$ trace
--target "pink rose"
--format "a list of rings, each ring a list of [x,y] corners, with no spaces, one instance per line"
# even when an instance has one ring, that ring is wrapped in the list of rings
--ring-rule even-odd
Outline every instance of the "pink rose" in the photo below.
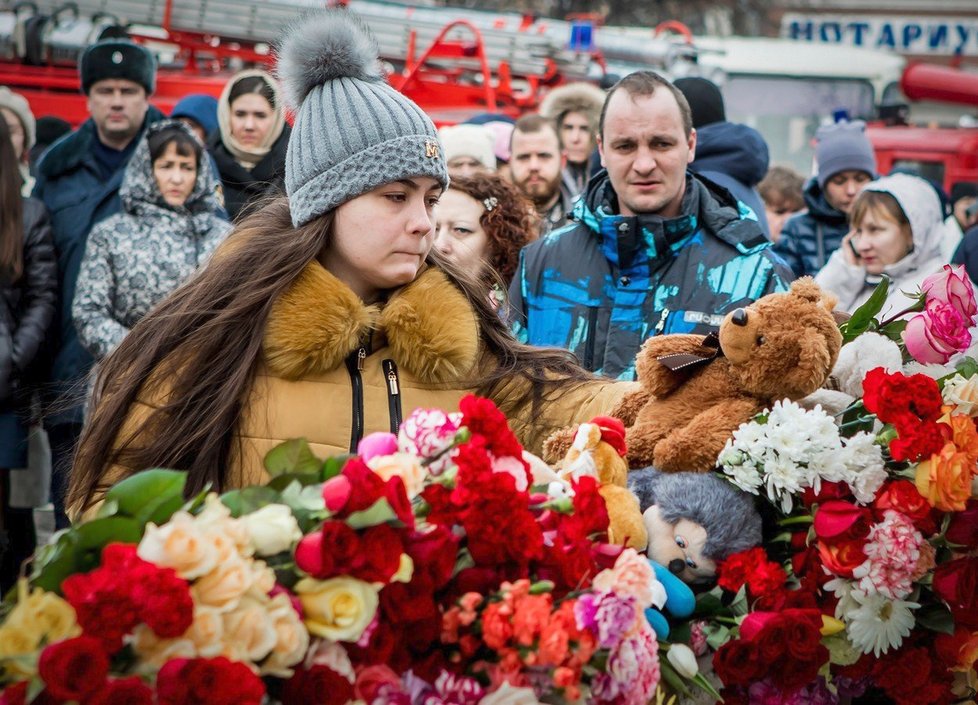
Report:
[[[397,452],[398,448],[398,443],[397,436],[391,433],[385,432],[377,432],[366,435],[358,444],[357,451],[365,463],[375,457],[391,455]]]
[[[902,335],[903,340],[911,356],[919,362],[945,364],[956,353],[965,351],[973,340],[969,328],[973,320],[952,304],[930,297],[927,302],[925,311],[910,319]],[[974,305],[973,293],[970,305]]]
[[[950,305],[965,318],[970,326],[978,312],[978,308],[972,283],[962,264],[955,267],[946,264],[942,271],[934,274],[926,278],[921,285],[921,291],[926,295],[927,301],[936,300]]]
[[[322,488],[322,496],[324,500],[326,508],[331,512],[336,513],[342,510],[351,496],[352,488],[350,480],[344,475],[340,474],[333,477],[326,481]]]

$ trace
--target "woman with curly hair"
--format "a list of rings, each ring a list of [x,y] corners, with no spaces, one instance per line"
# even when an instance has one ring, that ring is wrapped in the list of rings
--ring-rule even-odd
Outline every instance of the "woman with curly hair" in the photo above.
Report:
[[[475,174],[470,176],[454,178],[448,190],[443,193],[433,212],[436,237],[434,245],[444,256],[479,279],[488,283],[492,289],[491,298],[496,305],[501,304],[517,266],[520,249],[537,238],[539,220],[532,206],[517,189],[495,174]]]

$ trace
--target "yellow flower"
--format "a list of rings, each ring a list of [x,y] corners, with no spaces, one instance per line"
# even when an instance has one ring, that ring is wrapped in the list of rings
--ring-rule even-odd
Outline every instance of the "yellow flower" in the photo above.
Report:
[[[304,610],[306,626],[312,634],[336,641],[356,642],[373,619],[379,603],[377,588],[363,581],[344,576],[323,581],[307,578],[301,580],[294,586]]]
[[[48,643],[76,636],[81,633],[74,609],[58,595],[37,588],[28,595],[27,581],[22,578],[18,585],[18,602],[9,614],[4,625],[0,629],[0,659],[3,663],[3,670],[10,675],[20,679],[32,677],[36,669],[35,653],[42,642]]]

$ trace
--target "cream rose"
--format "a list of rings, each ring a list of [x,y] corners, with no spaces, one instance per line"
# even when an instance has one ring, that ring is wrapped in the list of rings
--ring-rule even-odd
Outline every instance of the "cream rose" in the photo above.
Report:
[[[217,565],[219,557],[212,542],[189,513],[181,511],[174,514],[168,522],[160,526],[148,524],[144,535],[138,546],[137,553],[140,558],[158,566],[173,568],[181,578],[192,580],[208,573]]]
[[[269,616],[273,623],[276,635],[276,642],[271,653],[261,668],[261,675],[272,675],[283,678],[289,678],[292,674],[291,667],[299,663],[306,654],[310,644],[309,634],[294,608],[288,595],[283,592],[271,599],[267,607]]]
[[[396,453],[391,455],[373,457],[367,463],[368,467],[386,481],[395,476],[400,477],[404,484],[408,498],[412,499],[419,495],[424,488],[424,481],[428,473],[420,464],[416,456],[408,453]]]
[[[306,626],[312,634],[337,641],[356,642],[372,621],[379,603],[377,588],[363,581],[344,576],[323,581],[307,578],[301,580],[294,586],[304,610]]]
[[[219,548],[223,551],[232,551],[244,556],[250,556],[252,551],[249,534],[241,520],[232,518],[228,507],[222,503],[216,494],[210,494],[205,501],[205,508],[196,518],[199,526],[213,536],[220,537]]]
[[[222,614],[226,642],[240,654],[240,660],[248,660],[258,662],[269,654],[277,643],[277,636],[274,623],[267,610],[267,601],[262,601],[246,596],[240,599],[234,610]]]
[[[43,639],[47,644],[80,635],[82,630],[77,623],[75,610],[68,602],[54,593],[36,588],[28,595],[26,579],[18,583],[19,596],[18,601],[7,617],[5,627],[13,629],[19,629],[36,639],[36,643]]]
[[[219,655],[224,648],[224,622],[221,612],[215,608],[202,605],[195,605],[193,623],[183,636],[188,639],[194,644],[200,657],[210,658]]]
[[[235,555],[195,582],[191,588],[192,595],[197,603],[216,608],[220,611],[229,611],[235,608],[239,600],[252,586],[255,576],[253,567],[250,562]]]
[[[288,550],[303,536],[289,506],[281,504],[269,504],[253,513],[243,516],[240,520],[249,533],[251,545],[257,555],[265,556],[272,555]]]
[[[175,639],[161,639],[154,634],[151,628],[144,624],[140,624],[135,627],[128,640],[141,661],[150,666],[160,668],[168,661],[175,658],[194,658],[199,655],[196,646],[186,635]]]
[[[943,398],[946,403],[956,406],[954,413],[963,415],[978,416],[978,376],[966,378],[959,374],[947,380],[943,389]]]

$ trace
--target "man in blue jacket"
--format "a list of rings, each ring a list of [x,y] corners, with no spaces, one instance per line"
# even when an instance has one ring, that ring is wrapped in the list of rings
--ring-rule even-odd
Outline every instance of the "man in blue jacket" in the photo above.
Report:
[[[766,235],[771,238],[763,201],[756,187],[767,174],[769,163],[769,149],[762,135],[752,127],[727,121],[722,93],[716,84],[702,77],[685,77],[676,80],[674,85],[684,94],[690,106],[693,124],[696,134],[696,157],[690,167],[692,171],[729,190],[734,198],[751,208]]]
[[[686,98],[670,83],[654,72],[640,71],[625,77],[609,92],[601,113],[598,144],[604,170],[595,175],[575,207],[575,222],[524,248],[510,291],[514,331],[520,339],[532,345],[564,347],[574,352],[586,368],[617,379],[634,379],[634,360],[643,341],[652,335],[672,333],[708,333],[716,328],[725,314],[768,293],[786,290],[792,276],[781,260],[770,252],[770,243],[746,207],[732,199],[728,192],[686,170],[695,155],[696,135]]]
[[[78,341],[71,316],[72,299],[88,233],[95,224],[121,209],[118,192],[127,164],[146,125],[165,117],[147,102],[155,87],[156,62],[150,51],[127,40],[113,39],[94,44],[86,49],[79,64],[81,88],[86,95],[90,118],[76,130],[49,147],[38,166],[34,196],[43,201],[49,210],[58,261],[59,311],[49,344],[50,367],[44,393],[50,409],[45,421],[52,452],[52,493],[58,527],[67,525],[63,504],[73,452],[82,426],[85,379],[94,361]]]

